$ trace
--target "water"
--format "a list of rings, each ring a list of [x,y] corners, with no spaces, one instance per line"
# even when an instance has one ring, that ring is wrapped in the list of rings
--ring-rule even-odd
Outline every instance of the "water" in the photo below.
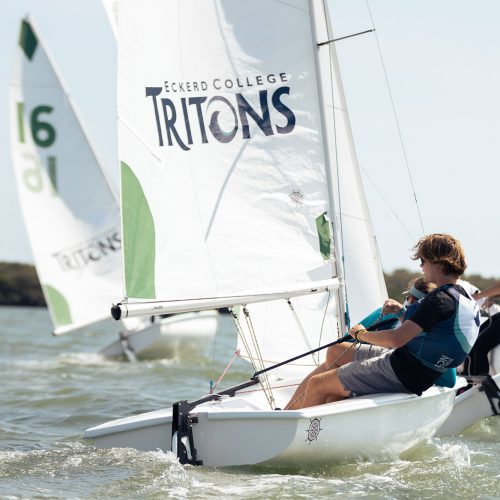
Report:
[[[160,408],[182,398],[193,399],[208,392],[209,380],[218,378],[235,349],[235,332],[229,317],[223,317],[213,354],[209,358],[180,355],[177,359],[131,363],[107,360],[95,353],[114,338],[119,327],[111,323],[87,329],[81,333],[55,338],[48,334],[51,326],[46,309],[0,307],[0,357],[1,375],[0,408],[0,498],[147,498],[322,498],[333,497],[391,499],[396,498],[500,498],[500,418],[494,417],[479,422],[459,437],[435,438],[403,457],[385,461],[357,461],[306,470],[273,470],[257,467],[217,468],[181,466],[171,453],[141,452],[128,449],[96,450],[80,440],[84,429],[110,419]],[[225,380],[227,386],[246,380],[251,371],[238,359]]]

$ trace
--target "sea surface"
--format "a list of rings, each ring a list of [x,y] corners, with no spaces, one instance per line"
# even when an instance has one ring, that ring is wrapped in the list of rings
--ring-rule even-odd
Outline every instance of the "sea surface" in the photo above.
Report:
[[[305,470],[289,470],[248,467],[220,468],[181,466],[171,453],[137,451],[129,449],[97,450],[83,441],[81,435],[85,429],[111,419],[165,407],[180,399],[194,399],[208,392],[210,379],[217,380],[236,349],[236,333],[230,316],[222,316],[216,342],[210,353],[203,355],[179,352],[175,359],[131,362],[109,360],[97,354],[99,349],[113,340],[119,329],[116,323],[108,322],[60,337],[52,337],[50,320],[46,309],[0,307],[0,499],[140,498],[144,499],[177,498],[328,498],[333,497],[386,499],[423,498],[500,499],[500,417],[492,417],[477,423],[460,436],[431,439],[403,457],[380,461],[354,461]],[[252,370],[238,359],[224,380],[225,387],[246,380]]]

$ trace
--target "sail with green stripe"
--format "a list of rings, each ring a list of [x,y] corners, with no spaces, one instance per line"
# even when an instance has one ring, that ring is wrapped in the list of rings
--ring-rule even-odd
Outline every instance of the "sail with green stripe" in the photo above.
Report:
[[[122,293],[120,212],[116,197],[106,178],[73,104],[50,57],[32,18],[22,20],[18,42],[18,57],[10,88],[11,151],[19,199],[38,274],[55,328],[55,333],[63,333],[105,318],[109,318],[109,306]]]

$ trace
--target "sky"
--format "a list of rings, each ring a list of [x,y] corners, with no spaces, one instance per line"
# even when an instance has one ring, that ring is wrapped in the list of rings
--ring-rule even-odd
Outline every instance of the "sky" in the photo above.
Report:
[[[336,38],[372,29],[374,25],[377,31],[337,41],[336,46],[359,163],[384,269],[387,273],[401,267],[416,271],[418,265],[409,259],[412,247],[423,234],[446,232],[460,238],[465,249],[469,273],[500,277],[500,235],[497,231],[498,195],[500,184],[500,3],[496,0],[369,0],[369,10],[366,0],[329,0],[331,19]],[[3,3],[0,22],[0,173],[0,261],[32,263],[33,259],[18,204],[9,150],[8,86],[15,56],[20,20],[28,13],[32,15],[81,117],[109,177],[118,183],[116,140],[116,44],[101,0],[17,0]]]

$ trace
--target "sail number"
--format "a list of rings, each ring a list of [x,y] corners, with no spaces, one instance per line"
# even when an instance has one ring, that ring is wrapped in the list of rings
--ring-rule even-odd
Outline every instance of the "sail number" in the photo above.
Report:
[[[42,119],[44,115],[49,114],[53,111],[52,107],[45,105],[41,105],[34,108],[29,117],[30,129],[32,138],[35,144],[41,148],[47,148],[53,145],[57,136],[56,131],[52,124]],[[24,153],[24,157],[28,166],[23,173],[23,179],[27,187],[34,192],[39,192],[43,190],[44,184],[44,179],[42,169],[42,165],[38,157],[29,153]],[[53,194],[57,192],[56,156],[47,156],[47,171],[50,187]],[[25,143],[24,102],[17,102],[18,131],[19,143]]]

